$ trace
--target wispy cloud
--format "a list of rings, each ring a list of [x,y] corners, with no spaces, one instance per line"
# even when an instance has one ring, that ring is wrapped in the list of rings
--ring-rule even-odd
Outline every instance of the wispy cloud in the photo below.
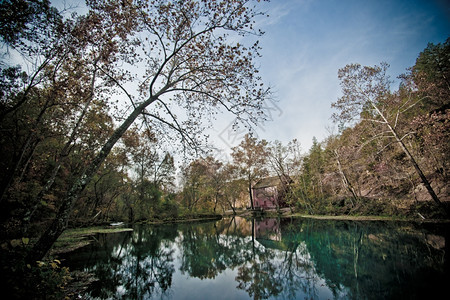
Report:
[[[340,88],[337,76],[337,70],[349,63],[360,63],[364,65],[373,65],[385,61],[391,65],[390,74],[394,78],[413,65],[417,56],[426,46],[428,42],[442,42],[448,37],[450,24],[434,1],[419,0],[413,1],[393,1],[389,0],[371,1],[348,0],[344,1],[320,0],[287,0],[265,3],[261,9],[269,13],[270,17],[261,21],[260,25],[266,33],[262,38],[263,56],[260,62],[261,74],[266,82],[275,88],[283,114],[259,132],[261,138],[272,140],[278,139],[284,142],[297,138],[306,150],[310,147],[313,135],[320,140],[328,136],[327,127],[331,125],[331,103],[337,100],[340,94]]]

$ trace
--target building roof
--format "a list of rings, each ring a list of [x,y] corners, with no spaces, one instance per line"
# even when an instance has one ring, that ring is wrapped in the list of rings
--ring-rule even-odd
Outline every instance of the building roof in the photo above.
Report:
[[[253,186],[253,189],[263,188],[268,187],[277,186],[280,182],[280,180],[278,176],[273,176],[275,177],[269,177],[261,179]]]
[[[269,187],[278,186],[281,182],[281,180],[279,176],[274,176],[272,177],[267,177],[260,180],[251,188],[256,189]],[[292,181],[290,178],[288,180],[289,182]]]

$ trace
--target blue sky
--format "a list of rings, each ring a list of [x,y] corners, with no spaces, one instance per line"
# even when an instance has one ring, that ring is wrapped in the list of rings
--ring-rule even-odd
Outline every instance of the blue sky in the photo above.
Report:
[[[299,141],[304,152],[310,149],[314,135],[320,142],[329,134],[329,130],[333,125],[330,118],[332,114],[331,103],[337,100],[340,94],[339,82],[337,76],[338,69],[350,63],[359,63],[363,65],[373,65],[385,61],[391,65],[390,72],[392,79],[405,72],[407,68],[413,66],[418,55],[430,42],[437,43],[444,42],[450,35],[450,5],[447,0],[273,0],[258,3],[259,9],[268,13],[270,17],[259,20],[258,25],[266,34],[260,38],[263,56],[258,62],[264,82],[273,87],[278,103],[266,102],[273,121],[256,126],[257,137],[270,141],[279,140],[286,143],[295,138]],[[214,123],[212,129],[207,132],[210,136],[210,142],[220,149],[214,155],[221,159],[226,159],[231,147],[238,144],[246,131],[232,132],[230,124],[234,119],[233,115],[223,114]],[[68,1],[82,5],[83,0]],[[61,0],[53,0],[54,3],[66,3]]]
[[[313,135],[320,141],[328,135],[327,128],[333,125],[330,119],[332,112],[330,105],[341,95],[337,73],[338,69],[350,63],[359,63],[363,65],[374,65],[384,61],[390,64],[390,74],[392,79],[405,72],[406,68],[413,66],[419,53],[427,46],[428,42],[437,43],[443,42],[450,34],[450,5],[445,1],[422,0],[412,1],[378,0],[374,1],[354,0],[275,0],[262,4],[262,9],[267,11],[270,16],[259,24],[266,33],[260,40],[263,56],[260,60],[261,75],[266,83],[274,87],[278,101],[275,106],[270,103],[273,121],[258,126],[256,132],[259,137],[270,141],[279,140],[285,143],[295,138],[300,141],[303,151],[307,151],[311,147]],[[238,140],[227,137],[223,134],[226,124],[219,122],[210,138],[215,139],[214,134],[219,135],[218,147],[226,148],[237,144]]]

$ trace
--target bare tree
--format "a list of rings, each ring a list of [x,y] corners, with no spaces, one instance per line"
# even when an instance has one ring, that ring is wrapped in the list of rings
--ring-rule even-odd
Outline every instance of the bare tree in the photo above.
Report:
[[[241,174],[245,179],[247,183],[251,208],[254,209],[252,190],[253,184],[259,179],[268,174],[266,166],[267,154],[267,141],[263,140],[259,141],[256,138],[252,137],[247,133],[244,138],[238,146],[232,148],[232,155],[234,164],[239,168]]]
[[[384,138],[393,139],[394,143],[398,144],[410,161],[426,188],[432,199],[450,216],[450,212],[439,199],[425,175],[415,159],[405,144],[404,139],[408,137],[411,133],[400,134],[397,127],[402,114],[406,112],[422,100],[411,97],[404,97],[390,93],[390,82],[386,72],[389,66],[385,62],[378,66],[370,67],[357,64],[351,64],[339,70],[338,76],[341,81],[343,96],[331,106],[338,109],[341,113],[333,115],[334,119],[343,123],[354,120],[358,118],[362,121],[369,121],[380,125],[380,132],[374,136],[372,140]]]
[[[121,92],[131,103],[131,111],[123,116],[122,121],[87,166],[68,188],[64,199],[54,220],[35,245],[27,260],[34,261],[42,258],[65,228],[74,203],[117,142],[139,116],[145,116],[145,121],[155,128],[162,125],[166,128],[159,131],[167,136],[167,129],[176,130],[183,144],[193,147],[198,146],[198,137],[201,120],[222,109],[237,115],[239,120],[251,122],[261,117],[263,101],[271,92],[264,88],[253,60],[260,55],[257,41],[245,46],[243,37],[252,34],[257,36],[262,33],[253,27],[258,13],[249,1],[242,0],[226,1],[196,1],[192,0],[171,2],[163,1],[122,1],[111,0],[107,1],[90,1],[88,19],[79,30],[89,32],[93,30],[105,30],[110,36],[110,54],[106,53],[102,60],[113,59],[112,63],[97,69],[112,88],[104,94],[106,101],[112,100],[111,91]],[[187,119],[181,120],[177,115],[180,111],[185,113]],[[83,50],[89,51],[91,46],[87,42]]]

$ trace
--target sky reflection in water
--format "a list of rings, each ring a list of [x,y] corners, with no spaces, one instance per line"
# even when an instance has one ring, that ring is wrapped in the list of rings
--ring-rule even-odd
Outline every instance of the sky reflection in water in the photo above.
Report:
[[[93,299],[259,299],[417,299],[429,298],[444,292],[445,284],[449,279],[449,226],[441,224],[415,224],[403,222],[368,222],[332,221],[305,219],[277,219],[247,220],[240,217],[214,222],[152,226],[146,225],[136,226],[133,232],[97,236],[93,244],[67,255],[65,262],[72,270],[77,269],[92,272],[100,279],[88,292],[87,297]]]

